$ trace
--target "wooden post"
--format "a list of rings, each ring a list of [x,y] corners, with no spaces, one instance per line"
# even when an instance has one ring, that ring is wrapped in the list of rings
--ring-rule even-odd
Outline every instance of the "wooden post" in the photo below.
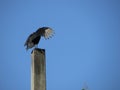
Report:
[[[41,49],[37,48],[33,50],[31,54],[32,59],[31,72],[31,90],[46,90],[46,66],[45,53],[45,49]]]

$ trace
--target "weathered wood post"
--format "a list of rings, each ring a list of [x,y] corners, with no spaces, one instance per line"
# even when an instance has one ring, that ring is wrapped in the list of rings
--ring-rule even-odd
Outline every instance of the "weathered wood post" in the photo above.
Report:
[[[45,49],[41,49],[37,48],[33,50],[31,54],[32,60],[32,62],[31,65],[32,63],[31,68],[31,90],[46,90],[46,66],[45,53]]]

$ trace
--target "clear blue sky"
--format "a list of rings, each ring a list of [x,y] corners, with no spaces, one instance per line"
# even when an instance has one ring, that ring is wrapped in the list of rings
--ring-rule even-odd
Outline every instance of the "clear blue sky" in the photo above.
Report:
[[[31,50],[26,52],[24,45],[24,43],[29,35],[30,34],[40,27],[45,26],[52,27],[55,31],[55,35],[52,39],[45,41],[43,38],[39,44],[39,48],[46,48],[47,80],[47,90],[81,90],[85,82],[90,90],[120,90],[120,1],[118,0],[0,0],[0,49],[1,47],[0,54],[0,90],[30,90],[30,78],[31,56]]]

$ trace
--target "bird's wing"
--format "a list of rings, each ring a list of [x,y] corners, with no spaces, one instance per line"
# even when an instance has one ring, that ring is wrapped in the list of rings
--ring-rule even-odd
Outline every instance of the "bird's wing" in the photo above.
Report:
[[[47,39],[51,38],[54,34],[54,31],[49,27],[41,27],[43,28],[39,28],[36,32],[38,35],[42,36],[46,39]]]
[[[37,37],[35,32],[31,33],[33,34],[30,34],[25,43],[24,46],[28,45],[28,43],[32,43],[32,40],[36,38]]]

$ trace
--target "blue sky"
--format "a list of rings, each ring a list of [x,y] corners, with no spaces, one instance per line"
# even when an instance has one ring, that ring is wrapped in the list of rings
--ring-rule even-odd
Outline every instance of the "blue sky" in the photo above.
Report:
[[[0,0],[0,42],[1,40],[0,49],[1,47],[0,55],[1,59],[0,60],[0,90],[30,90],[30,83],[31,51],[32,49],[26,52],[24,45],[24,43],[29,35],[30,34],[38,29],[39,27],[48,26],[55,30],[55,36],[51,39],[46,41],[42,38],[39,44],[39,48],[45,48],[46,52],[47,86],[47,90],[81,90],[84,86],[85,82],[90,90],[120,90],[120,1],[118,0]]]

